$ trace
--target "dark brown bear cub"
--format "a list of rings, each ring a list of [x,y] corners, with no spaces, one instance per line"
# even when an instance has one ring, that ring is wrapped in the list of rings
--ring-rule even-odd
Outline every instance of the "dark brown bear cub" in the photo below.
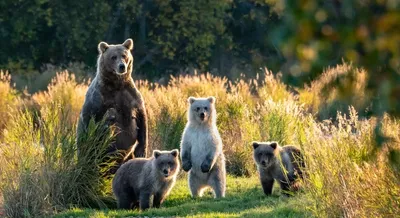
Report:
[[[304,160],[299,148],[289,145],[283,147],[279,146],[277,142],[253,142],[252,144],[254,149],[253,154],[254,159],[257,165],[261,183],[265,194],[268,195],[272,194],[273,185],[275,179],[279,182],[284,194],[289,195],[289,191],[296,191],[299,186],[297,178],[303,178],[302,170],[304,167]]]
[[[153,207],[159,207],[163,201],[168,195],[174,185],[180,168],[179,159],[179,151],[175,149],[171,151],[164,151],[154,150],[152,158],[144,159],[146,158],[139,158],[131,160],[123,164],[117,171],[112,183],[113,192],[117,200],[118,208],[125,209],[130,209],[139,206],[142,211],[150,207],[150,199],[153,195]]]
[[[147,124],[147,116],[144,101],[141,94],[135,85],[131,76],[133,65],[133,58],[131,51],[133,48],[133,40],[127,39],[123,44],[111,45],[101,41],[98,46],[99,54],[97,64],[97,72],[86,94],[85,101],[80,114],[77,133],[78,139],[87,132],[87,128],[91,117],[97,122],[103,119],[107,112],[111,112],[113,115],[111,119],[107,118],[107,124],[112,124],[119,130],[114,143],[109,146],[108,153],[116,153],[117,150],[123,154],[118,160],[118,165],[122,164],[124,156],[132,151],[135,157],[146,157],[146,152],[148,135]],[[117,166],[109,173],[114,174],[118,166]],[[78,143],[78,159],[81,148]]]

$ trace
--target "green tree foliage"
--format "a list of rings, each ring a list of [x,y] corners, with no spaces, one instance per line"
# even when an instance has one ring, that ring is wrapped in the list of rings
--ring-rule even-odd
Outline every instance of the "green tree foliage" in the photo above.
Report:
[[[58,65],[73,62],[83,62],[90,66],[95,66],[97,43],[102,40],[112,43],[119,43],[131,36],[135,42],[135,71],[151,79],[180,72],[188,67],[198,68],[202,71],[209,71],[230,77],[236,77],[243,73],[255,75],[261,67],[266,66],[275,72],[279,70],[283,71],[283,79],[293,85],[302,85],[319,76],[326,67],[341,63],[343,59],[351,61],[357,66],[365,67],[370,78],[367,87],[373,97],[373,112],[378,115],[385,111],[400,115],[400,75],[398,71],[400,64],[400,2],[395,0],[364,0],[346,1],[332,0],[328,1],[316,0],[215,0],[186,0],[176,1],[153,0],[99,1],[79,0],[63,1],[55,0],[17,1],[5,0],[0,2],[0,45],[2,49],[0,53],[0,68],[8,69],[13,74],[19,69],[37,69],[47,63]],[[346,87],[341,87],[342,94],[350,93]]]
[[[122,6],[125,10],[125,15],[132,14],[136,14],[136,23],[129,24],[138,28],[137,43],[139,46],[136,51],[142,57],[136,67],[139,68],[146,64],[152,65],[156,64],[164,68],[177,71],[181,67],[191,66],[202,69],[206,69],[214,47],[218,39],[223,37],[225,30],[224,19],[226,15],[226,10],[229,6],[228,1],[195,1],[191,0],[173,1],[153,0],[155,1],[142,1],[133,0],[124,2]]]
[[[82,62],[94,67],[97,42],[102,40],[112,43],[118,43],[131,36],[135,42],[135,68],[137,72],[149,77],[180,72],[188,67],[198,68],[202,71],[215,71],[225,75],[234,68],[247,69],[254,72],[266,64],[276,67],[282,60],[276,44],[272,43],[269,33],[279,24],[279,19],[275,12],[270,11],[271,5],[265,1],[253,0],[220,0],[216,1],[204,0],[199,1],[191,0],[173,1],[151,0],[102,1],[75,0],[69,1],[50,1],[46,0],[30,1],[11,1],[7,0],[0,3],[0,28],[1,46],[3,51],[0,55],[0,67],[7,69],[14,73],[19,69],[37,69],[44,64],[50,63],[55,65],[66,64],[70,62]]]
[[[395,116],[400,116],[400,2],[396,0],[364,0],[344,1],[334,0],[330,1],[316,0],[286,0],[284,14],[282,18],[283,25],[276,30],[280,43],[285,58],[293,63],[287,72],[301,84],[319,75],[324,67],[340,63],[342,58],[366,69],[368,80],[366,90],[371,98],[371,114],[376,115],[381,120],[385,112]],[[339,85],[340,93],[339,98],[348,98],[356,80],[354,77],[346,78],[347,82],[339,84],[340,77],[327,86],[325,91],[330,92],[329,85],[334,87]],[[375,129],[376,148],[383,146],[388,139],[382,132],[382,123],[378,122]],[[399,150],[389,150],[389,157],[393,163],[399,163],[400,155]]]
[[[289,74],[301,83],[306,82],[321,74],[324,67],[335,65],[339,63],[344,59],[365,68],[368,74],[368,79],[367,89],[373,97],[372,113],[380,115],[384,112],[400,115],[400,14],[400,2],[395,0],[364,0],[344,1],[334,0],[330,1],[314,0],[306,1],[286,0],[282,26],[276,30],[280,40],[282,51],[286,59],[294,63],[288,71]],[[342,95],[350,94],[346,87],[342,87]]]
[[[92,1],[79,1],[75,0],[67,1],[61,1],[57,0],[53,1],[46,0],[26,1],[20,1],[6,0],[0,2],[0,46],[2,51],[0,54],[0,65],[6,68],[11,68],[8,66],[14,66],[22,68],[37,68],[46,63],[60,64],[75,61],[85,62],[88,64],[94,64],[95,59],[87,54],[95,51],[98,41],[102,39],[108,25],[109,16],[103,16],[109,13],[110,7],[108,3],[104,1],[99,1],[95,3]]]

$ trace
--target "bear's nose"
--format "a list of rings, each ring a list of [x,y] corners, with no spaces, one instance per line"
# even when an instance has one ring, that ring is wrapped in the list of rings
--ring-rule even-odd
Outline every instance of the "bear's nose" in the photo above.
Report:
[[[265,166],[266,164],[267,163],[263,160],[262,162],[261,160],[261,164]]]
[[[203,119],[205,118],[205,113],[203,112],[201,113],[200,114],[200,118]]]
[[[125,69],[125,65],[124,64],[120,64],[119,67],[120,71],[124,71]]]
[[[164,174],[168,174],[168,170],[166,169],[164,169],[163,172]]]

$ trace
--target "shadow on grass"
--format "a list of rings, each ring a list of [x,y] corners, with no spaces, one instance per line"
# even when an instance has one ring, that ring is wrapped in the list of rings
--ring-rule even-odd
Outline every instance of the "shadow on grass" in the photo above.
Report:
[[[278,196],[265,196],[259,188],[254,187],[249,189],[238,192],[230,192],[233,194],[228,194],[226,198],[220,199],[213,199],[209,193],[204,198],[193,199],[188,195],[173,198],[168,200],[158,209],[152,209],[142,212],[135,210],[104,210],[102,211],[90,209],[83,210],[79,209],[74,209],[58,215],[57,217],[116,217],[139,216],[187,216],[210,217],[239,217],[307,217],[309,216],[304,209],[299,207],[299,201],[301,196],[290,197]]]

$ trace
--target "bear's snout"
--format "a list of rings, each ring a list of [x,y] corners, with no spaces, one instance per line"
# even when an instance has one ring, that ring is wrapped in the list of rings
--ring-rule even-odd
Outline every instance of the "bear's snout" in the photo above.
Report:
[[[125,68],[125,63],[124,65],[123,63],[119,65],[119,70],[120,72],[124,72],[126,67]]]
[[[200,114],[200,119],[203,120],[205,119],[205,114],[206,113],[202,112]]]
[[[166,169],[164,169],[163,172],[165,177],[168,177],[169,175],[169,171]]]

